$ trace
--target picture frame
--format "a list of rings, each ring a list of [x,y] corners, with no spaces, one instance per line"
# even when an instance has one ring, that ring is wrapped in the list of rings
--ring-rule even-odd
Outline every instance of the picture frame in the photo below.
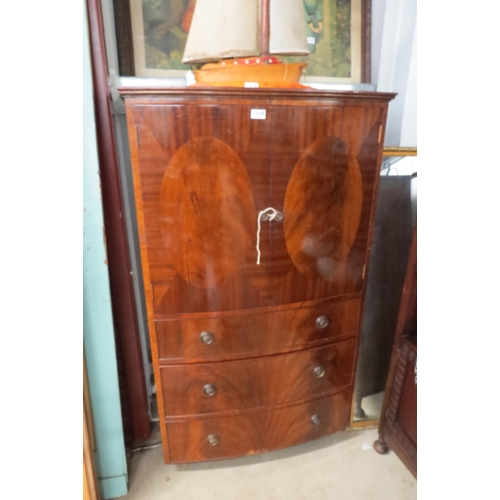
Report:
[[[315,41],[309,45],[310,53],[306,60],[308,65],[304,78],[304,83],[346,83],[350,84],[365,83],[370,83],[371,77],[371,0],[304,0],[307,28],[308,41]],[[322,29],[319,33],[315,32],[320,26],[322,18]],[[330,18],[329,24],[323,21]]]
[[[120,71],[121,76],[128,76],[166,78],[185,78],[190,65],[183,65],[181,61],[188,30],[185,31],[196,0],[113,0]],[[303,59],[309,64],[303,79],[304,84],[316,84],[345,83],[350,84],[371,83],[371,0],[304,0],[304,14],[311,54]],[[329,18],[330,22],[326,23],[325,18]]]

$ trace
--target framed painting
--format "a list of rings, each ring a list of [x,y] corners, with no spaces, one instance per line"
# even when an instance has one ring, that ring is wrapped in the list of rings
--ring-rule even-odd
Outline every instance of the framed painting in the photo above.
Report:
[[[191,67],[182,63],[182,59],[196,0],[114,0],[115,19],[120,66],[120,73],[125,76],[182,78]],[[308,65],[303,83],[361,83],[370,82],[371,0],[303,0],[304,18],[310,55],[304,58]]]
[[[305,19],[307,26],[307,39],[310,52],[306,59],[308,65],[305,74],[305,83],[365,83],[370,81],[370,40],[371,0],[303,0]]]

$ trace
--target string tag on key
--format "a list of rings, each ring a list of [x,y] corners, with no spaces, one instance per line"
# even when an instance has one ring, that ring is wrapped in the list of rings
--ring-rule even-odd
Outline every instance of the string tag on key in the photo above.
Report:
[[[281,221],[283,218],[283,214],[272,207],[269,207],[263,210],[258,213],[257,222],[257,239],[256,237],[257,262],[256,260],[257,265],[260,265],[261,252],[260,251],[260,241],[261,221],[268,221],[270,222],[274,220]]]

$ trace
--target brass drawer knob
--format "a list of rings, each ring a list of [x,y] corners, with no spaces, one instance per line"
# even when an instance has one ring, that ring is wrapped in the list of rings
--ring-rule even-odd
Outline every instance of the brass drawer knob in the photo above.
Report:
[[[313,371],[315,376],[318,378],[320,378],[324,376],[325,374],[325,368],[321,365],[317,365],[319,366],[314,367]]]
[[[211,446],[215,446],[219,443],[219,439],[217,435],[213,434],[211,434],[207,436],[207,443]]]
[[[207,384],[203,387],[203,391],[206,396],[212,397],[216,392],[216,386],[212,384]]]
[[[212,343],[214,339],[214,335],[210,332],[206,331],[203,331],[200,335],[200,341],[207,345]]]
[[[319,425],[321,421],[321,416],[319,414],[315,414],[311,416],[311,422],[315,425]]]
[[[316,320],[316,326],[319,328],[325,328],[328,326],[329,322],[327,317],[325,316],[319,316]]]

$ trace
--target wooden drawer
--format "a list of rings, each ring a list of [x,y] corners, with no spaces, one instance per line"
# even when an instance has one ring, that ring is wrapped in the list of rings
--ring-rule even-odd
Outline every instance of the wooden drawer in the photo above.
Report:
[[[161,370],[165,412],[166,416],[179,416],[233,412],[263,407],[271,407],[299,402],[341,390],[351,384],[353,376],[356,339],[349,339],[338,343],[308,350],[253,359],[200,364],[162,366]],[[210,396],[211,390],[216,392]]]
[[[171,362],[198,361],[211,361],[284,352],[304,347],[318,345],[353,334],[357,331],[361,300],[359,297],[345,299],[329,299],[306,304],[302,303],[280,308],[266,308],[218,313],[209,313],[185,316],[176,319],[156,320],[157,341],[160,360]],[[202,332],[210,332],[213,337],[212,343],[204,343],[201,338]],[[316,325],[317,318],[325,316],[329,322],[324,328]]]
[[[167,429],[169,440],[171,461],[178,463],[220,459],[254,454],[278,449],[298,444],[327,435],[346,428],[349,422],[350,401],[351,391],[347,390],[335,395],[310,401],[297,405],[270,410],[244,412],[237,415],[205,418],[174,420],[167,420]],[[319,423],[313,423],[312,419],[315,415],[319,416]],[[212,439],[213,446],[208,441],[211,435],[217,437]]]

